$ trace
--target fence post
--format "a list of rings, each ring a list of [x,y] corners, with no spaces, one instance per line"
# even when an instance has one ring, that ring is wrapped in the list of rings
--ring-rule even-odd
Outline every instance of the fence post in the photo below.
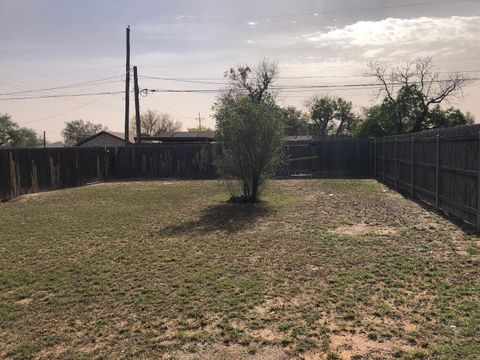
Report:
[[[397,180],[398,156],[398,139],[399,138],[395,137],[395,158],[394,160],[395,172],[394,187],[396,191],[397,189]]]
[[[383,143],[383,179],[384,185],[386,182],[386,142],[384,138]]]
[[[413,199],[414,195],[414,153],[415,143],[415,139],[412,135],[411,142],[411,196]]]
[[[436,139],[436,186],[435,184],[436,193],[435,204],[437,212],[439,208],[439,174],[440,158],[439,160],[440,154],[440,136],[441,135],[437,134]]]
[[[479,158],[477,161],[478,165],[477,176],[478,180],[477,181],[477,231],[480,231],[480,131],[479,134],[479,148],[478,155],[479,153]]]

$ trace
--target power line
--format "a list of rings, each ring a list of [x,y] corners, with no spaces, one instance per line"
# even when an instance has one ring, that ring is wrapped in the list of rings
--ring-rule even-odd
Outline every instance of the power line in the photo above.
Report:
[[[328,85],[299,85],[281,86],[277,86],[270,88],[273,90],[299,90],[316,89],[355,88],[378,88],[384,85],[381,83],[361,83],[357,84],[350,84]],[[144,89],[144,91],[151,92],[178,93],[204,93],[217,92],[221,89]],[[403,85],[402,83],[396,82],[386,83],[390,86],[393,85]],[[447,82],[451,80],[437,80],[433,83],[438,83]],[[476,81],[480,80],[480,77],[478,77],[467,79],[471,81]],[[415,82],[410,84],[416,84]]]
[[[317,90],[328,89],[336,89],[340,90],[355,89],[382,89],[384,84],[380,83],[358,83],[360,84],[318,85],[301,85],[279,86],[273,87],[270,89],[286,92],[297,92]],[[0,98],[0,100],[23,100],[32,99],[51,98],[74,97],[102,95],[114,95],[124,93],[121,91],[109,91],[107,92],[86,93],[68,94],[60,94],[44,95],[24,97],[20,97]],[[149,92],[153,93],[217,93],[223,89],[151,89],[145,88],[141,91],[148,94]],[[385,84],[389,86],[395,85],[399,86],[404,84],[395,82]],[[448,82],[450,80],[435,80],[434,83]],[[470,81],[476,81],[480,80],[480,77],[467,79]],[[412,85],[417,83],[411,83]]]
[[[225,78],[185,78],[167,77],[149,76],[145,75],[139,77],[143,79],[162,80],[176,82],[197,83],[202,84],[223,85],[227,85],[229,82],[225,82]],[[376,77],[373,75],[327,75],[323,76],[278,76],[278,79],[317,79],[340,78],[361,78]],[[438,73],[473,73],[480,72],[480,70],[464,70],[462,71],[459,70],[455,71],[441,71]]]
[[[125,92],[123,91],[111,91],[109,92],[101,92],[91,93],[69,94],[65,94],[43,95],[38,96],[20,97],[0,98],[0,101],[21,100],[39,99],[48,98],[55,98],[76,97],[88,96],[103,95],[109,95],[122,94]]]
[[[99,97],[97,97],[91,101],[83,104],[74,108],[67,110],[63,112],[52,115],[35,120],[22,123],[22,125],[27,124],[29,124],[39,122],[46,120],[63,115],[79,109],[89,105],[95,102]]]
[[[96,27],[81,29],[74,29],[61,31],[49,32],[30,34],[15,36],[8,37],[4,37],[0,38],[0,40],[9,40],[25,38],[41,37],[48,36],[52,36],[59,35],[76,33],[91,32],[106,30],[110,30],[116,26],[111,25],[113,26],[108,26]]]
[[[118,76],[113,76],[115,77],[110,77],[91,81],[72,84],[55,87],[48,88],[36,89],[20,91],[5,93],[0,93],[0,96],[4,96],[29,93],[55,90],[72,88],[96,85],[102,85],[119,81],[120,80],[112,81],[106,81],[111,79],[118,78]]]

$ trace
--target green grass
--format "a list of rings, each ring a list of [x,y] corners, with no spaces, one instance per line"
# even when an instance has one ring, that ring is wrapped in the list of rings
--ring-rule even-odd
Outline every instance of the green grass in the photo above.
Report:
[[[227,196],[219,181],[138,182],[105,184],[38,194],[0,205],[0,357],[22,359],[35,358],[148,358],[152,357],[197,358],[275,358],[282,354],[293,357],[307,355],[333,359],[382,357],[404,359],[476,359],[480,357],[480,241],[449,222],[369,180],[286,180],[272,182],[260,205],[226,204]]]

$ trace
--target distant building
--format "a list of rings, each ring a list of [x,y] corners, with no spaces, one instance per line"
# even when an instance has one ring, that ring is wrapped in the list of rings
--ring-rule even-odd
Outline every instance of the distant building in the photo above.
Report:
[[[125,137],[124,133],[118,132],[106,131],[102,131],[98,133],[85,139],[77,144],[77,146],[82,147],[108,147],[125,146]],[[135,141],[133,136],[130,136],[129,143],[133,144]]]
[[[60,141],[56,142],[50,143],[47,143],[45,147],[48,148],[59,148],[66,147],[66,145]],[[36,148],[44,148],[44,146],[42,143],[41,145],[37,145]]]

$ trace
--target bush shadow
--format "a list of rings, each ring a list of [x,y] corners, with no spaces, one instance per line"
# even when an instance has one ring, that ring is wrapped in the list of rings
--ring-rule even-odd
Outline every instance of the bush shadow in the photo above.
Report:
[[[232,233],[239,231],[254,224],[259,219],[267,216],[274,211],[270,207],[267,203],[261,202],[252,204],[236,203],[224,203],[212,205],[201,211],[200,216],[197,218],[168,226],[163,229],[162,233],[170,236],[190,234],[204,234],[218,231]]]

